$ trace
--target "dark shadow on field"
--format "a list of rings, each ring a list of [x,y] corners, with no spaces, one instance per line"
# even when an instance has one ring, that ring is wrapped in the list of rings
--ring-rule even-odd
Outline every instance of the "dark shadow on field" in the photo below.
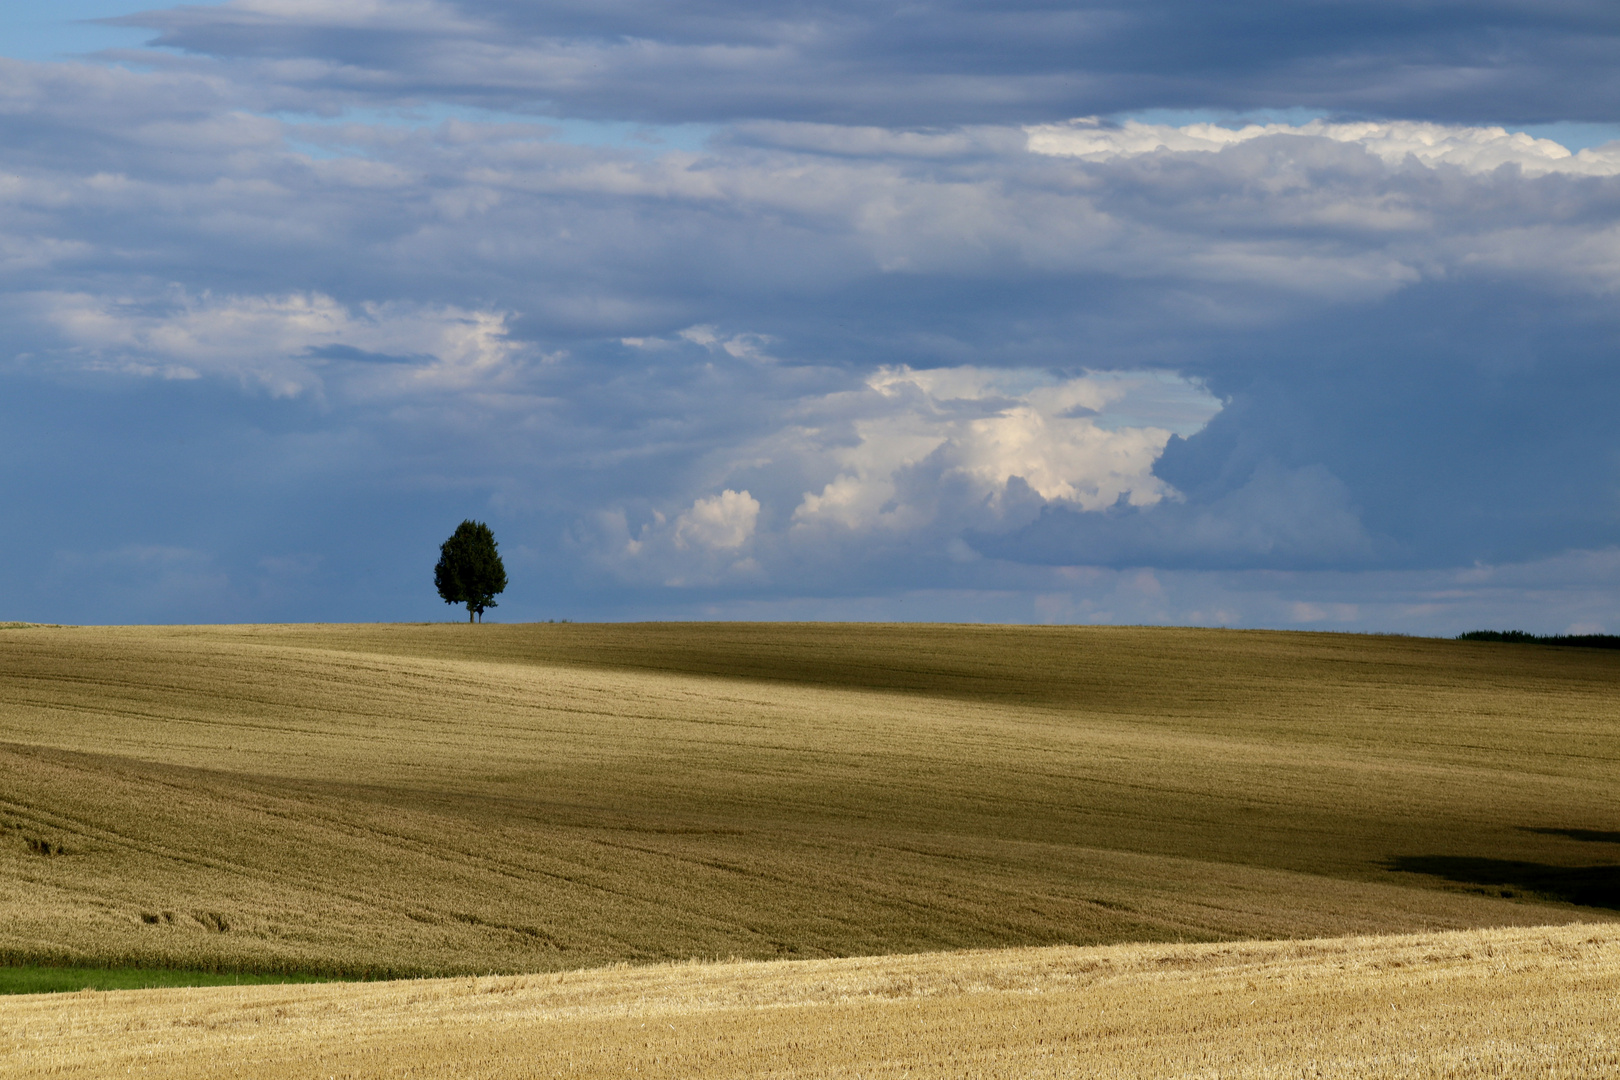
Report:
[[[1387,864],[1389,868],[1401,872],[1429,875],[1508,897],[1524,894],[1526,898],[1554,900],[1590,907],[1620,910],[1620,865],[1572,867],[1487,858],[1437,855],[1396,857]]]
[[[1584,829],[1546,828],[1526,827],[1520,831],[1543,835],[1563,836],[1575,840],[1585,842],[1614,843],[1620,844],[1620,831],[1607,831]]]

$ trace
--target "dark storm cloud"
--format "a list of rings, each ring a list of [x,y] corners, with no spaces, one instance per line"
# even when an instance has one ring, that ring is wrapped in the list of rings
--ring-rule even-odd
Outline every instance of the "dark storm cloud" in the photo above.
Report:
[[[1609,417],[1620,396],[1620,321],[1605,295],[1567,296],[1527,282],[1463,280],[1422,283],[1374,300],[1234,330],[1185,324],[1160,340],[1180,371],[1201,378],[1226,404],[1202,431],[1171,441],[1153,470],[1183,497],[1144,507],[1119,506],[1100,513],[1052,503],[1029,524],[990,531],[971,525],[964,536],[980,553],[1021,563],[1210,569],[1424,568],[1515,563],[1574,549],[1602,549],[1620,536],[1620,458]]]
[[[1408,0],[1104,3],[745,3],[657,2],[512,4],[496,0],[310,5],[274,0],[239,0],[226,5],[161,10],[112,21],[156,31],[155,45],[230,62],[292,100],[326,104],[411,98],[583,117],[661,123],[777,119],[902,126],[1024,122],[1151,108],[1268,109],[1293,105],[1332,112],[1470,122],[1620,121],[1620,13],[1608,3],[1433,3]]]

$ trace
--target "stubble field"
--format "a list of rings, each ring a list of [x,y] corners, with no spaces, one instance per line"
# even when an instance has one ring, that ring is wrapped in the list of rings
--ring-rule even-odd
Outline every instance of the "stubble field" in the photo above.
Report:
[[[1606,1077],[1620,1074],[1620,928],[1611,924],[1298,942],[1019,949],[819,961],[688,964],[549,974],[355,984],[133,991],[0,999],[0,1060],[8,1076],[319,1077],[764,1077],[818,1080],[835,1077],[1177,1077],[1202,1080],[1329,1078]]]
[[[1594,651],[1362,636],[1155,629],[660,624],[644,626],[421,626],[0,629],[0,953],[6,961],[372,976],[531,974],[695,960],[864,957],[1017,947],[1213,942],[1609,921],[1620,907],[1620,655]],[[287,1001],[407,991],[326,985],[141,992],[150,995],[287,995]],[[1608,958],[1614,933],[1590,926],[1555,933]],[[1577,962],[1569,978],[1610,978]],[[884,961],[949,967],[949,957]],[[748,964],[684,970],[745,973]]]

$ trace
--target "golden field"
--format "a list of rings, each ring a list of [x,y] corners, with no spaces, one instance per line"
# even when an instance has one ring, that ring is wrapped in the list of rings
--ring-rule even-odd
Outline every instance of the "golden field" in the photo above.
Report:
[[[353,984],[129,991],[0,998],[0,1070],[9,1077],[411,1077],[1006,1077],[1358,1078],[1597,1077],[1620,1075],[1620,927],[1607,924],[1300,942],[1039,948],[833,960],[672,965],[532,975]]]
[[[8,961],[389,975],[519,974],[686,960],[845,957],[999,947],[1317,937],[1588,921],[1616,914],[1620,655],[1598,651],[1346,635],[1158,629],[729,624],[464,626],[448,625],[0,629],[0,957]]]

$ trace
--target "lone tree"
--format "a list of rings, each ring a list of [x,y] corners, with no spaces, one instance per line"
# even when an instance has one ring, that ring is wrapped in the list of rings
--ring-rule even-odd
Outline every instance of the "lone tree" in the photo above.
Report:
[[[480,623],[485,609],[497,606],[493,596],[504,591],[507,583],[506,574],[492,532],[484,523],[464,520],[441,546],[441,553],[434,572],[434,582],[440,596],[447,604],[466,603],[470,624],[476,614]]]

